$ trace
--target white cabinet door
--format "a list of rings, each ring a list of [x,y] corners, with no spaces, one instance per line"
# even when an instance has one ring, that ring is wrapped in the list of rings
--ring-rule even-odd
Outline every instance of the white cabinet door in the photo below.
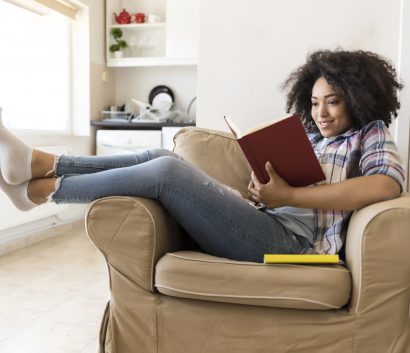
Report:
[[[199,5],[199,0],[167,0],[167,21],[166,44],[166,56],[170,58],[197,58],[198,54],[198,37]]]
[[[184,127],[163,127],[162,130],[162,139],[163,145],[162,143],[163,148],[167,149],[172,151],[174,148],[174,140],[173,140],[176,133],[182,129]]]
[[[104,155],[127,154],[133,153],[149,149],[162,147],[162,135],[161,130],[98,130],[96,139],[97,147],[97,155]]]

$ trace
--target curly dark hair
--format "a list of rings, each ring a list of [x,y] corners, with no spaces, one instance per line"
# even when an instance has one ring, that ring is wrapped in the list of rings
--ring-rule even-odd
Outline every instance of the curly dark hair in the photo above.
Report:
[[[317,130],[311,115],[311,97],[313,85],[320,77],[324,77],[328,83],[344,97],[347,112],[352,119],[355,128],[361,128],[370,122],[376,120],[383,120],[387,127],[391,122],[393,117],[397,117],[397,110],[401,107],[398,98],[398,92],[404,86],[397,80],[395,68],[389,60],[377,54],[367,51],[345,51],[341,49],[333,50],[319,50],[308,55],[306,63],[292,72],[282,86],[283,90],[287,91],[287,100],[286,109],[288,113],[292,111],[300,114],[303,123],[308,130]]]

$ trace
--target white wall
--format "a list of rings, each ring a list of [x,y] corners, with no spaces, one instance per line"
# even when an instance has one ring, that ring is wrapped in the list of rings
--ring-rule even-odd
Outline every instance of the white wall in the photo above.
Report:
[[[400,0],[348,0],[344,1],[328,0],[283,0],[224,0],[202,0],[200,10],[197,123],[201,126],[227,130],[221,118],[225,114],[231,115],[241,128],[247,128],[259,122],[280,117],[284,114],[285,98],[278,88],[290,71],[302,64],[308,52],[320,48],[334,48],[339,45],[349,49],[362,48],[375,51],[390,58],[397,65],[398,59],[400,12]]]
[[[115,89],[114,74],[106,68],[105,47],[105,1],[83,0],[79,0],[89,7],[90,25],[90,112],[90,121],[100,117],[100,112],[105,105],[111,100],[114,95]],[[93,153],[95,149],[95,136],[94,131],[92,128],[88,140],[88,145],[87,152]],[[103,73],[106,73],[107,81],[102,81]]]
[[[121,105],[133,98],[142,101],[148,102],[149,93],[152,88],[158,85],[165,85],[171,88],[175,96],[175,103],[174,108],[185,112],[187,106],[192,98],[196,96],[197,74],[197,70],[196,66],[177,66],[173,67],[155,67],[133,68],[117,68],[115,74],[115,100],[114,104]]]
[[[410,190],[410,173],[409,169],[410,163],[410,86],[410,36],[410,3],[406,0],[401,0],[401,28],[399,60],[399,74],[404,83],[404,88],[400,94],[401,107],[399,117],[395,126],[395,137],[398,144],[400,154],[405,158],[407,157],[407,190]]]
[[[410,36],[408,32],[410,25],[410,5],[404,0],[348,0],[344,1],[328,0],[290,0],[286,1],[274,0],[227,0],[223,1],[211,0],[202,0],[200,8],[198,82],[197,125],[213,129],[228,130],[221,117],[226,114],[230,115],[241,129],[245,130],[258,123],[284,116],[285,98],[279,87],[291,71],[303,63],[307,54],[316,49],[333,49],[340,46],[346,49],[363,49],[377,52],[391,59],[399,70],[399,74],[405,83],[410,81]],[[398,120],[392,125],[391,130],[396,139],[401,154],[408,163],[409,153],[410,88],[405,88],[401,95],[402,108]]]

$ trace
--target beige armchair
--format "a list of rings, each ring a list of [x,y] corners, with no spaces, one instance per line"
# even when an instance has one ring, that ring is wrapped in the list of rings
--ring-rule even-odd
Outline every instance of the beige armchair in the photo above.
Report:
[[[173,218],[155,201],[134,197],[109,197],[95,201],[89,207],[86,223],[89,236],[105,257],[108,265],[111,296],[102,321],[100,336],[100,352],[109,353],[289,353],[409,353],[410,324],[409,315],[410,289],[410,196],[404,195],[398,199],[369,206],[354,213],[349,226],[346,247],[346,265],[270,265],[233,261],[207,255],[196,250]],[[229,134],[197,128],[189,128],[181,131],[175,138],[177,152],[218,180],[245,193],[249,179],[249,170],[236,143]]]

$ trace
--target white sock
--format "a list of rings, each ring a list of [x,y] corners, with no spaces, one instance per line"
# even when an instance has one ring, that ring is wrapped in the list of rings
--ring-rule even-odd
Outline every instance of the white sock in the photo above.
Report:
[[[0,153],[1,171],[5,181],[10,184],[17,185],[30,180],[32,175],[31,173],[32,147],[27,145],[3,126],[2,122],[1,109],[0,107]]]
[[[15,206],[17,208],[22,211],[26,211],[30,210],[38,205],[32,202],[29,198],[27,192],[28,185],[28,181],[25,182],[19,185],[11,185],[5,182],[0,172],[0,187]]]

